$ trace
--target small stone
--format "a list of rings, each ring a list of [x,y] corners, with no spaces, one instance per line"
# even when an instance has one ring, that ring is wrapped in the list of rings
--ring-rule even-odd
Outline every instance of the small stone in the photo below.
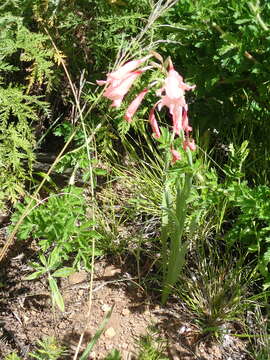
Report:
[[[91,359],[92,360],[96,359],[96,355],[97,356],[95,351],[92,351],[89,355],[89,360]]]
[[[121,269],[119,268],[114,267],[116,266],[110,265],[112,266],[107,266],[104,271],[104,277],[112,277],[120,273],[121,273]]]
[[[27,315],[23,314],[22,317],[23,315],[23,319],[25,323],[28,323],[30,319]]]
[[[187,330],[186,326],[184,325],[182,326],[181,326],[179,330],[178,329],[179,334],[184,334]]]
[[[72,274],[68,277],[68,281],[70,285],[72,285],[80,283],[87,280],[88,275],[86,271],[79,271],[81,272],[76,272]]]
[[[84,290],[83,289],[79,289],[78,292],[79,297],[83,296],[84,292]]]
[[[111,306],[107,304],[103,304],[101,307],[101,308],[103,312],[107,312],[111,310]]]
[[[105,332],[105,337],[109,338],[113,338],[116,334],[116,333],[113,327],[109,327]]]
[[[127,308],[125,308],[123,309],[121,314],[124,316],[128,316],[130,314],[130,310]]]

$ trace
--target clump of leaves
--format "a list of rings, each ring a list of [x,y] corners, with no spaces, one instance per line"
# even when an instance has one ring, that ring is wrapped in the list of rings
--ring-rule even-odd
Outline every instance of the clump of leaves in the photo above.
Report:
[[[11,353],[6,356],[5,356],[4,360],[21,360],[21,356],[20,358],[14,351],[13,353]]]
[[[257,254],[257,267],[259,271],[263,276],[265,280],[264,286],[264,290],[270,287],[270,276],[269,272],[270,256],[270,188],[262,185],[252,188],[245,186],[235,188],[234,194],[235,206],[240,212],[234,221],[231,229],[226,236],[227,241],[232,245],[237,243],[246,248],[249,253]]]
[[[61,294],[57,284],[56,278],[62,277],[66,277],[70,275],[76,271],[71,267],[66,267],[58,268],[62,261],[60,251],[60,249],[56,247],[49,256],[47,260],[43,254],[39,255],[40,264],[35,262],[30,263],[31,267],[36,270],[36,271],[25,278],[25,280],[32,280],[37,278],[45,274],[47,277],[49,286],[51,293],[53,307],[56,304],[63,313],[64,309],[64,300]]]
[[[113,350],[106,356],[104,360],[121,360],[121,355],[119,351],[115,349]]]
[[[68,260],[70,256],[75,254],[74,266],[82,262],[86,268],[90,268],[90,260],[92,253],[92,241],[97,241],[95,253],[96,255],[100,254],[100,247],[98,241],[102,241],[102,237],[94,228],[95,222],[86,218],[86,200],[83,194],[83,189],[75,186],[70,186],[63,189],[61,193],[57,194],[53,194],[46,199],[39,202],[33,200],[33,205],[20,227],[17,234],[19,240],[24,240],[30,237],[37,240],[39,246],[43,253],[52,248],[58,248],[62,262]],[[25,207],[32,199],[25,199],[25,204],[19,203],[16,206],[16,210],[12,217],[12,223],[10,231],[25,211]]]
[[[227,250],[215,248],[210,244],[204,244],[197,248],[196,253],[190,256],[188,266],[185,270],[185,274],[182,278],[181,285],[178,290],[180,296],[184,301],[195,317],[195,321],[203,333],[218,336],[223,332],[229,322],[237,321],[241,322],[242,317],[247,306],[246,300],[252,279],[252,266],[244,265],[245,260],[244,256],[231,255]]]
[[[0,96],[1,100],[0,107],[0,181],[1,185],[0,198],[0,206],[3,206],[4,200],[10,200],[13,202],[20,196],[24,195],[24,189],[25,181],[31,177],[31,172],[34,159],[35,138],[33,128],[33,122],[37,122],[42,112],[49,117],[48,104],[41,100],[39,96],[28,94],[34,84],[40,86],[46,83],[49,89],[53,77],[52,74],[52,68],[54,64],[54,52],[46,46],[47,37],[30,31],[24,25],[21,17],[15,16],[7,12],[3,6],[0,10],[1,19],[0,24],[0,38],[2,45],[0,52]]]
[[[166,345],[166,342],[161,338],[157,332],[157,330],[153,328],[150,328],[147,334],[143,336],[141,336],[138,342],[139,347],[138,360],[168,360],[168,357],[164,354]]]
[[[65,353],[66,352],[64,347],[60,345],[54,337],[49,337],[38,341],[37,344],[38,349],[34,352],[33,353],[29,353],[29,356],[34,359],[43,360],[56,360],[61,358]]]

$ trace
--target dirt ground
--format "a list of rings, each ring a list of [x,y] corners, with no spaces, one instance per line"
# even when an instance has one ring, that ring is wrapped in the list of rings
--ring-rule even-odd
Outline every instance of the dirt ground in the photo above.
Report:
[[[16,351],[24,359],[28,359],[27,353],[33,350],[33,346],[38,340],[48,336],[54,336],[69,350],[65,359],[72,359],[76,350],[79,338],[82,332],[86,330],[82,345],[81,352],[97,330],[107,312],[113,307],[112,314],[104,332],[93,350],[89,359],[102,359],[113,349],[119,350],[123,360],[136,359],[138,355],[138,341],[139,337],[146,334],[149,328],[154,326],[159,335],[165,340],[164,350],[169,359],[196,360],[232,360],[249,359],[245,349],[245,343],[241,340],[228,334],[219,342],[201,336],[184,306],[178,299],[162,308],[158,299],[145,293],[135,276],[126,271],[129,267],[117,259],[102,258],[97,260],[93,285],[93,293],[91,310],[88,318],[89,300],[89,286],[90,274],[83,271],[78,272],[65,279],[60,279],[59,285],[65,301],[65,312],[52,308],[50,295],[45,278],[27,282],[23,278],[31,272],[28,263],[35,255],[35,249],[25,243],[16,245],[9,254],[6,262],[2,264],[0,271],[0,347],[1,359],[12,351]]]

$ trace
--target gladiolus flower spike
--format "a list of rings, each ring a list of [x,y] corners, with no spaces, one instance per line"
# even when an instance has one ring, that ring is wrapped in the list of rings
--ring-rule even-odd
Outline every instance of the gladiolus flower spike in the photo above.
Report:
[[[188,121],[188,106],[185,100],[185,91],[193,90],[195,85],[191,86],[184,83],[182,76],[175,70],[171,61],[169,59],[168,74],[161,88],[156,91],[156,95],[161,98],[153,107],[150,111],[149,120],[155,138],[161,138],[160,130],[155,115],[155,109],[161,110],[164,106],[168,108],[172,118],[172,128],[174,136],[184,134],[183,147],[185,151],[189,148],[192,152],[196,149],[195,142],[189,138],[189,134],[192,130]],[[107,74],[107,80],[97,81],[98,85],[107,85],[104,96],[113,101],[112,106],[117,108],[121,106],[124,97],[127,93],[136,79],[144,72],[153,67],[149,66],[138,68],[153,55],[149,55],[137,60],[133,60],[128,62],[116,70]],[[145,87],[130,104],[127,109],[124,117],[126,121],[131,122],[133,117],[149,89]],[[173,163],[180,159],[180,155],[177,150],[171,149]]]

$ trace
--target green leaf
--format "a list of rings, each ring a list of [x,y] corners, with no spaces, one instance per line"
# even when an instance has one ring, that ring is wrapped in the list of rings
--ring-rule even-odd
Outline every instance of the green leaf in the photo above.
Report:
[[[59,262],[60,264],[61,258],[60,254],[60,250],[57,246],[51,253],[49,257],[48,266],[49,264],[50,269],[52,269],[56,267]]]
[[[46,271],[45,269],[41,271],[37,271],[25,277],[24,280],[32,280],[37,278],[44,274]]]
[[[236,24],[240,25],[245,23],[250,22],[250,19],[238,19],[240,20],[236,20],[235,23]]]
[[[42,264],[46,267],[47,267],[47,261],[44,255],[42,253],[39,257],[40,260]]]
[[[59,269],[55,271],[52,275],[54,277],[66,277],[74,273],[75,271],[75,269],[71,267],[66,267]]]
[[[258,244],[252,244],[254,245],[250,245],[248,248],[248,251],[254,253],[254,252],[258,252],[259,248]]]
[[[89,237],[94,238],[97,240],[102,239],[103,237],[101,234],[94,230],[90,230],[89,233]]]
[[[263,258],[264,256],[264,261],[268,263],[270,262],[270,248],[264,253]]]
[[[96,168],[94,169],[93,170],[93,171],[95,175],[104,176],[108,173],[107,172],[105,169],[100,168]]]
[[[263,291],[265,291],[270,288],[270,282],[267,282],[263,284]]]
[[[121,360],[121,355],[119,351],[115,349],[113,349],[106,357],[104,360]]]
[[[52,297],[53,303],[57,303],[56,304],[63,313],[65,309],[64,305],[64,301],[62,296],[57,285],[56,281],[50,276],[48,279],[50,288],[51,290]]]

